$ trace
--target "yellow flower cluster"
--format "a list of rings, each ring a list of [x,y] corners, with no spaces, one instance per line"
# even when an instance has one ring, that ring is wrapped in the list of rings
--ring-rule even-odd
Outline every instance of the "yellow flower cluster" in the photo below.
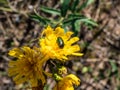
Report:
[[[51,60],[57,60],[65,62],[69,58],[66,56],[73,55],[77,56],[81,56],[84,54],[77,52],[81,50],[80,49],[79,45],[75,44],[79,39],[78,37],[71,37],[72,34],[74,34],[70,31],[69,31],[65,33],[62,27],[57,27],[54,29],[49,26],[42,32],[42,35],[40,39],[39,40],[39,47],[35,47],[31,48],[27,46],[24,46],[20,48],[15,48],[9,51],[9,55],[13,57],[17,58],[17,59],[13,61],[13,60],[9,62],[9,68],[8,70],[9,76],[12,76],[14,81],[18,84],[26,82],[30,82],[33,88],[34,87],[38,87],[40,82],[43,86],[46,82],[45,74],[47,76],[51,76],[51,74],[47,72],[44,71],[43,66],[46,62],[46,61]],[[65,77],[62,77],[62,78],[55,87],[54,90],[74,90],[72,84],[74,84],[78,85],[80,80],[74,75],[72,74],[69,75]]]
[[[60,27],[58,27],[54,29],[49,26],[43,31],[42,35],[46,37],[45,38],[41,38],[40,40],[40,44],[41,50],[40,49],[41,53],[45,54],[44,55],[48,54],[46,55],[51,59],[56,59],[64,61],[69,59],[66,57],[69,55],[81,56],[83,55],[82,53],[78,53],[79,50],[80,52],[80,49],[79,45],[75,44],[76,45],[71,45],[73,44],[79,40],[79,39],[80,38],[76,37],[71,38],[71,34],[72,36],[73,32],[69,31],[65,33],[64,31],[65,30]],[[62,42],[64,44],[62,48],[60,46]],[[58,38],[62,39],[62,41],[59,40],[58,42]]]
[[[17,84],[24,83],[22,82],[27,82],[29,80],[33,87],[37,86],[38,84],[38,80],[42,80],[43,85],[46,81],[44,76],[43,73],[42,65],[43,65],[45,61],[45,57],[44,59],[43,56],[42,57],[39,51],[39,48],[35,47],[32,49],[28,48],[30,47],[25,46],[21,48],[15,48],[9,52],[9,55],[14,57],[18,59],[15,61],[10,61],[9,64],[10,69],[9,67],[8,72],[10,76],[14,76],[14,80],[16,83]]]
[[[74,75],[73,74],[69,74],[71,75],[68,75],[60,80],[56,85],[53,90],[74,90],[73,85],[73,84],[78,85],[80,84],[80,79]]]

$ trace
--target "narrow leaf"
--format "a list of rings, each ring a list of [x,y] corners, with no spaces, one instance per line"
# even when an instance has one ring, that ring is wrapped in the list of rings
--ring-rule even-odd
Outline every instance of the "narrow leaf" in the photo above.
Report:
[[[76,10],[77,5],[78,7],[79,1],[80,0],[73,0],[71,7],[70,7],[72,12],[75,12]]]
[[[75,26],[75,30],[79,32],[81,27],[81,24],[80,26],[81,22],[78,21],[80,20],[76,20],[74,24]]]
[[[89,5],[95,1],[93,0],[88,0],[82,4],[77,10],[78,13],[80,11]]]
[[[44,7],[46,6],[41,6],[40,9],[44,12],[51,14],[58,15],[60,15],[60,11],[52,8]]]
[[[98,26],[98,24],[94,21],[82,15],[80,15],[70,14],[68,17],[68,19],[63,20],[63,24],[67,25],[74,24],[75,26],[73,27],[77,27],[80,23],[84,23],[89,25],[90,27],[90,25],[94,26]],[[73,22],[74,22],[74,23],[73,24]],[[79,28],[79,30],[80,30],[80,29]]]
[[[62,1],[61,10],[61,16],[65,17],[68,9],[69,9],[69,5],[71,0],[64,0]]]
[[[98,24],[94,21],[90,19],[86,18],[82,18],[84,19],[80,19],[79,22],[81,22],[92,25],[93,26],[98,26]]]
[[[46,25],[51,22],[50,21],[50,20],[46,18],[41,17],[43,16],[35,15],[30,15],[30,17],[34,20],[39,22],[45,25]]]
[[[71,23],[72,22],[79,19],[82,19],[82,17],[72,17],[70,18],[69,18],[63,21],[63,24]]]
[[[111,61],[110,62],[112,68],[112,72],[116,72],[118,69],[118,68],[115,62]]]

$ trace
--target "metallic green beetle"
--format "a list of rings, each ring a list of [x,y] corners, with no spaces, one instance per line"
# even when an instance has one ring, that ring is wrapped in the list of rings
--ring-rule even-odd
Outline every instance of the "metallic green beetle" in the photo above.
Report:
[[[62,38],[60,37],[57,38],[57,43],[60,48],[63,48],[64,46],[64,42]]]

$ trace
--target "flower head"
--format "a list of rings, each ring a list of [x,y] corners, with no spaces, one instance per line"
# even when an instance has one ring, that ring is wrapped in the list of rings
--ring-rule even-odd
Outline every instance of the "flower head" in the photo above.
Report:
[[[14,77],[13,80],[17,83],[15,84],[20,84],[25,82],[29,82],[33,85],[31,86],[34,87],[38,85],[38,81],[42,80],[41,81],[43,85],[46,81],[45,78],[43,74],[44,70],[43,71],[42,67],[46,59],[42,56],[40,56],[39,48],[35,47],[32,49],[26,46],[25,46],[21,48],[17,48],[10,50],[9,55],[14,57],[18,59],[15,61],[11,61],[9,62],[9,66],[10,68],[8,70],[9,76],[13,76]]]
[[[68,75],[60,80],[55,86],[53,90],[74,90],[73,84],[78,85],[80,84],[80,79],[74,75],[73,74],[69,74],[71,75]]]
[[[59,27],[58,27],[53,30],[53,27],[52,29],[49,25],[43,32],[42,34],[45,35],[44,37],[40,38],[41,53],[45,54],[44,55],[46,54],[50,57],[48,58],[62,60],[62,61],[64,60],[68,60],[67,56],[70,55],[82,56],[83,54],[81,53],[79,53],[77,52],[81,50],[80,49],[79,45],[73,43],[75,43],[80,39],[77,37],[72,37],[71,39],[71,35],[74,34],[70,31],[69,31],[65,33],[63,28]]]

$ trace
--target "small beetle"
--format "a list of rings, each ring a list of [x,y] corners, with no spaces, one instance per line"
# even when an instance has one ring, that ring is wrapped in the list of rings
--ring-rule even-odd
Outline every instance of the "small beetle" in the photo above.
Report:
[[[60,37],[57,38],[57,43],[60,48],[63,48],[64,46],[64,42],[62,38]]]

